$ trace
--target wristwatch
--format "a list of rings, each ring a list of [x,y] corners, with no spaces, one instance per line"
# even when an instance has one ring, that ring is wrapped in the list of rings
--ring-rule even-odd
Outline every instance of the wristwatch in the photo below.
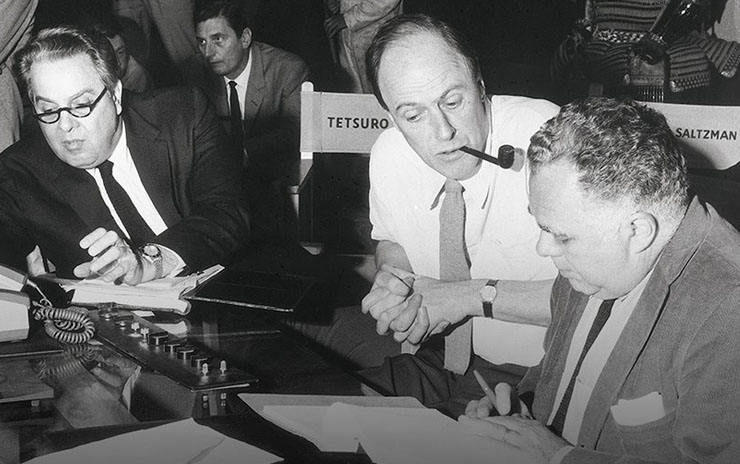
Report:
[[[161,251],[159,247],[155,244],[147,243],[139,248],[140,256],[145,260],[154,265],[155,269],[155,274],[154,279],[160,279],[163,275],[163,259]]]
[[[497,288],[498,280],[489,280],[486,284],[480,291],[480,296],[482,301],[483,313],[484,317],[489,318],[493,318],[493,303],[497,295]]]

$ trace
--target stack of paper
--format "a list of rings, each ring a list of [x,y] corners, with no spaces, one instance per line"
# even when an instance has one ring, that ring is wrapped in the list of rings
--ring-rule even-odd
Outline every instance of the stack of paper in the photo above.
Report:
[[[112,303],[129,308],[171,311],[181,314],[187,314],[190,310],[190,303],[184,298],[187,294],[224,269],[222,265],[216,265],[201,272],[182,277],[163,278],[133,286],[122,284],[109,283],[99,279],[72,280],[68,279],[54,279],[67,291],[73,290],[72,304],[93,305],[103,303]]]
[[[285,429],[309,440],[322,451],[357,452],[359,444],[375,464],[445,464],[455,462],[470,464],[514,463],[521,462],[521,456],[515,455],[513,450],[500,442],[474,435],[459,423],[435,410],[423,408],[417,401],[410,398],[402,399],[420,407],[398,407],[398,398],[373,397],[371,406],[335,402],[330,405],[311,405],[299,398],[298,404],[285,404],[293,401],[297,397],[288,395],[288,401],[274,401],[281,404],[264,404],[261,410],[256,409],[264,400],[249,394],[239,394],[240,398],[266,418]],[[361,397],[346,397],[351,401]]]
[[[234,463],[269,464],[283,459],[246,443],[235,440],[212,429],[198,424],[191,419],[187,419],[161,426],[124,434],[67,450],[42,456],[27,462],[30,464],[66,464],[91,463],[124,464],[156,462],[162,464],[229,464]]]

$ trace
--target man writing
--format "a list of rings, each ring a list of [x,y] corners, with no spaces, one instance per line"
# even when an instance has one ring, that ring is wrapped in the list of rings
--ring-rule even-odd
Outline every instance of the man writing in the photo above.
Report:
[[[462,420],[477,433],[502,441],[521,451],[525,463],[625,462],[739,462],[740,446],[736,433],[740,424],[740,393],[736,387],[736,374],[740,368],[740,345],[736,342],[740,324],[740,235],[708,205],[688,194],[685,162],[678,143],[661,114],[633,102],[608,99],[588,99],[567,105],[533,137],[528,154],[531,169],[529,209],[542,230],[537,247],[538,254],[551,258],[560,271],[551,295],[552,320],[545,341],[546,354],[539,365],[529,370],[516,391],[525,398],[533,393],[532,418],[522,402],[523,415],[477,419],[489,415],[493,401],[487,399],[471,402]],[[509,410],[507,393],[495,396],[497,410],[504,413]]]
[[[496,366],[509,363],[529,365],[538,363],[540,351],[521,348],[515,358],[505,356],[498,341],[508,337],[524,342],[538,339],[529,328],[498,322],[491,317],[531,320],[546,309],[554,268],[533,251],[539,230],[526,209],[526,167],[519,161],[512,170],[504,170],[460,150],[463,146],[495,155],[500,146],[526,147],[530,137],[558,108],[546,101],[506,96],[487,97],[477,61],[462,38],[446,24],[424,15],[407,15],[392,19],[379,31],[367,53],[369,75],[376,96],[397,126],[381,134],[372,150],[370,164],[370,218],[373,225],[372,236],[377,241],[376,260],[379,270],[371,292],[363,299],[363,311],[377,319],[377,333],[393,332],[395,341],[417,345],[431,336],[460,326],[448,336],[444,350],[433,341],[424,343],[416,354],[389,358],[382,367],[365,373],[370,381],[388,393],[417,396],[428,406],[480,393],[470,367],[472,342],[472,368],[499,372],[500,379],[517,379],[524,372],[520,366]],[[547,325],[547,315],[538,322]]]
[[[189,269],[193,270],[229,259],[247,241],[248,219],[240,197],[240,163],[237,153],[232,150],[210,104],[199,91],[180,89],[166,90],[143,98],[123,93],[113,49],[104,36],[64,27],[42,30],[16,57],[17,73],[25,84],[40,130],[9,148],[0,157],[0,220],[3,243],[0,257],[4,263],[21,267],[25,258],[37,247],[60,276],[84,278],[99,275],[106,281],[121,281],[133,285]]]

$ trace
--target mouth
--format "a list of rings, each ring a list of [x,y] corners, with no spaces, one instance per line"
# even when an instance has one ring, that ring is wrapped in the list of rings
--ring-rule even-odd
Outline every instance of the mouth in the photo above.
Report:
[[[70,151],[75,151],[79,150],[83,147],[84,143],[84,140],[80,139],[76,139],[72,140],[67,140],[63,141],[63,144],[66,149]]]
[[[438,157],[446,161],[454,161],[462,157],[465,153],[461,151],[457,148],[452,150],[447,151],[439,152],[437,156]]]

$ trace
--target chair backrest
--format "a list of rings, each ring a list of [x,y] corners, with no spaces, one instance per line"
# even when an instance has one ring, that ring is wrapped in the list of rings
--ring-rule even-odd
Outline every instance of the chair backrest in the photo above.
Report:
[[[696,169],[724,170],[740,163],[740,107],[730,106],[711,106],[657,103],[647,103],[652,107],[664,114],[676,137],[683,143],[686,152],[688,167]]]
[[[301,121],[300,148],[303,159],[311,159],[313,153],[369,153],[372,146],[381,132],[394,124],[386,112],[382,109],[372,94],[331,93],[314,91],[312,82],[306,82],[302,84],[301,97]]]
[[[674,133],[683,144],[689,169],[689,180],[693,190],[702,198],[712,204],[723,217],[740,230],[740,178],[738,177],[740,164],[740,107],[687,105],[679,104],[649,103],[650,106],[663,113]]]

